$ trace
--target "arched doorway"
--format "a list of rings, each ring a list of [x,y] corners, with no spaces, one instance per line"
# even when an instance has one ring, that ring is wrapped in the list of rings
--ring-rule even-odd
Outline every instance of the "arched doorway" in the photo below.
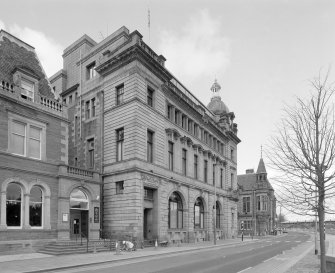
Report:
[[[89,200],[87,194],[81,189],[80,188],[76,188],[71,192],[70,197],[70,238],[84,237],[88,238],[88,228],[89,224],[88,222]]]

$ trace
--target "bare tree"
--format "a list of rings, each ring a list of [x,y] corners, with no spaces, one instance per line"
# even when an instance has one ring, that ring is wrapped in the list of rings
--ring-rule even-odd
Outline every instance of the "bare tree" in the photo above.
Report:
[[[267,154],[273,168],[277,171],[278,175],[274,180],[279,183],[277,194],[280,202],[288,210],[294,213],[302,215],[318,215],[319,219],[320,243],[320,253],[321,273],[326,272],[324,231],[323,224],[324,226],[325,213],[334,213],[329,206],[330,200],[335,194],[335,185],[334,181],[335,173],[334,163],[335,157],[335,124],[333,96],[335,89],[328,81],[329,72],[323,77],[320,75],[311,81],[312,91],[310,98],[305,100],[298,98],[296,106],[287,106],[284,112],[284,116],[278,128],[278,133],[272,137],[270,146]]]

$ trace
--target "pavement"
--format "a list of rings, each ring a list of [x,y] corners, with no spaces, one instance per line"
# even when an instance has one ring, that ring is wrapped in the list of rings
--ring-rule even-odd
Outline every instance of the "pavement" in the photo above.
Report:
[[[202,249],[211,249],[218,247],[246,244],[259,239],[245,237],[243,243],[240,238],[234,239],[218,240],[215,247],[212,242],[205,242],[193,244],[186,244],[163,247],[139,249],[140,250],[129,252],[106,252],[68,255],[56,256],[38,253],[17,254],[0,256],[0,273],[16,273],[20,272],[33,273],[50,272],[58,270],[67,270],[75,268],[78,266],[89,265],[98,265],[116,262],[144,258],[156,257],[162,255],[175,255],[182,252],[190,252]],[[294,248],[272,258],[254,267],[243,270],[243,273],[258,273],[262,272],[271,273],[280,273],[289,272],[296,263],[314,249],[314,241],[311,238],[308,242],[301,244]],[[332,238],[335,247],[335,235]],[[264,238],[274,238],[273,236],[261,237]],[[298,271],[301,272],[310,272],[308,271]]]

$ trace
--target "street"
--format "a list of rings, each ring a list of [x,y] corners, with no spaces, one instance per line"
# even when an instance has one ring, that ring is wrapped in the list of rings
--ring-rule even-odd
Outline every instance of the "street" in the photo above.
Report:
[[[101,273],[108,272],[128,273],[135,272],[147,273],[151,272],[160,273],[180,272],[184,273],[205,272],[211,273],[218,272],[236,273],[257,265],[310,239],[309,235],[291,232],[284,236],[275,236],[253,241],[249,241],[244,244],[225,246],[219,246],[213,249],[206,249],[189,252],[174,254],[168,254],[163,257],[149,257],[123,261],[91,266],[79,267],[67,270],[61,272],[97,272]]]

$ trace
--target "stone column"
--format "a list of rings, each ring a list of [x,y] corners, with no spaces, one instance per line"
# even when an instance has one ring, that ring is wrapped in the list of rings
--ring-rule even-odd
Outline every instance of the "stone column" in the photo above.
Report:
[[[0,216],[1,214],[0,223],[0,229],[7,229],[6,220],[6,191],[2,191],[4,192],[1,192],[1,204],[0,209],[1,207],[1,211]]]
[[[43,225],[44,229],[51,229],[50,220],[50,196],[46,196],[44,197],[43,218]]]
[[[23,207],[23,209],[22,209],[24,213],[23,212],[22,224],[24,225],[22,225],[24,229],[29,229],[31,228],[29,222],[29,208],[30,194],[24,194],[23,202],[21,204]]]

